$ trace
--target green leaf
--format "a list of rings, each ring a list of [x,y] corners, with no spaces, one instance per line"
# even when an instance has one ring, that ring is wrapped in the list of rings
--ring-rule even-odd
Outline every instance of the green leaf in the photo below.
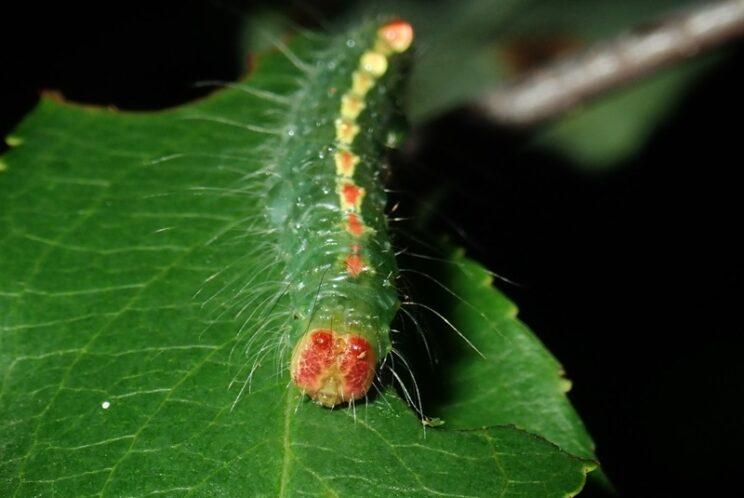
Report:
[[[443,312],[451,323],[471,344],[443,326],[434,333],[438,339],[440,349],[446,352],[446,359],[436,369],[435,385],[437,393],[431,401],[434,415],[443,419],[447,427],[481,427],[493,424],[512,424],[542,436],[573,454],[594,459],[594,446],[580,419],[565,396],[572,383],[563,376],[563,368],[523,323],[517,319],[517,307],[492,285],[493,276],[478,264],[456,252],[437,268],[421,268],[420,278],[411,281],[418,289],[425,288],[428,280],[434,308]]]
[[[132,114],[69,104],[45,97],[7,142],[15,147],[1,159],[0,178],[0,437],[0,496],[140,496],[163,494],[170,496],[349,495],[571,496],[579,491],[594,462],[543,427],[495,416],[476,429],[426,428],[395,394],[387,391],[352,408],[330,411],[307,402],[289,384],[284,357],[270,354],[260,363],[242,353],[249,336],[236,333],[242,321],[224,314],[204,296],[217,296],[221,284],[215,274],[236,267],[258,276],[250,283],[258,288],[271,276],[259,272],[266,240],[241,236],[241,223],[263,212],[266,192],[258,175],[250,195],[233,189],[236,181],[265,164],[280,142],[273,131],[287,126],[273,101],[278,97],[297,99],[298,69],[281,52],[262,58],[249,86],[220,91],[199,102],[164,112]],[[308,57],[317,42],[299,37],[291,49],[301,57]],[[466,428],[473,421],[446,405],[441,412]],[[515,361],[523,357],[522,369],[533,368],[517,347]],[[252,369],[250,389],[240,394]],[[516,424],[539,433],[535,435],[507,424]],[[544,374],[555,378],[554,368]]]

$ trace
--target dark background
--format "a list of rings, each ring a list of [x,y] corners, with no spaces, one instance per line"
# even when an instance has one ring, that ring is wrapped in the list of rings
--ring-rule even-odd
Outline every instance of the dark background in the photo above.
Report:
[[[639,155],[607,173],[586,174],[556,157],[528,147],[528,136],[494,128],[468,112],[453,113],[421,131],[422,145],[405,167],[421,170],[421,181],[407,186],[424,193],[437,184],[450,184],[453,189],[440,209],[469,235],[462,242],[474,257],[522,286],[501,286],[521,308],[521,315],[564,365],[574,384],[570,396],[598,445],[599,458],[622,496],[724,496],[724,486],[738,478],[742,438],[742,296],[741,187],[742,100],[744,51],[741,43],[733,47],[727,60],[699,82]],[[24,12],[5,13],[0,74],[0,135],[7,134],[35,104],[41,89],[57,89],[69,100],[133,109],[156,109],[176,105],[205,94],[192,83],[212,79],[235,80],[243,71],[240,35],[241,18],[233,5],[216,2],[154,2],[149,6],[127,3],[90,7],[28,5]],[[602,495],[591,488],[585,496]]]

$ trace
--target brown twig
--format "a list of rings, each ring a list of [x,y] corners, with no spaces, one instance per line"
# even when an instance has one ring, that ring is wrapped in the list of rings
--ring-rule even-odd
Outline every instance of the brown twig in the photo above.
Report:
[[[482,101],[481,106],[486,115],[500,123],[512,126],[527,126],[555,117],[587,100],[672,64],[711,49],[744,34],[744,0],[726,0],[703,4],[687,11],[667,16],[650,26],[627,33],[611,41],[601,43],[579,54],[561,58],[519,80],[496,89]]]

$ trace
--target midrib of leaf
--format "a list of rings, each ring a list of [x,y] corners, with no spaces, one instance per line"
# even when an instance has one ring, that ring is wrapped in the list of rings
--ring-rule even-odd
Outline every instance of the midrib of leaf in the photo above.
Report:
[[[288,495],[287,487],[289,483],[291,465],[293,460],[291,446],[291,432],[293,413],[293,406],[292,397],[293,391],[288,389],[283,393],[284,401],[282,436],[282,458],[278,494],[282,498]],[[288,118],[284,123],[282,130],[286,130],[294,123],[299,121],[298,116],[307,105],[308,95],[311,90],[312,81],[316,78],[316,73],[320,70],[315,59],[306,67],[312,72],[307,75],[305,84],[299,85],[299,89],[290,99],[291,103]],[[275,165],[285,160],[289,137],[287,133],[282,133],[277,155],[275,161]],[[302,72],[304,67],[302,63],[296,60],[290,51],[282,48],[281,53],[288,57],[294,66]],[[333,47],[329,50],[323,51],[318,60],[322,60],[338,52],[338,47]],[[325,486],[324,481],[319,481]]]
[[[290,390],[287,390],[284,394],[285,403],[284,410],[283,439],[282,437],[283,446],[282,465],[280,477],[279,496],[282,497],[286,496],[286,490],[289,479],[289,470],[291,462],[290,434],[291,426],[291,415],[290,417],[292,403],[290,401]]]

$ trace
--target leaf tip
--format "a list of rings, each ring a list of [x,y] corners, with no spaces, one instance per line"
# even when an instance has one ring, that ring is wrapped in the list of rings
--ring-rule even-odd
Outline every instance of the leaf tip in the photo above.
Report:
[[[580,482],[577,488],[568,492],[563,496],[566,498],[572,498],[578,495],[584,488],[586,484],[587,480],[587,475],[599,467],[598,462],[591,460],[584,460],[584,463],[580,469],[580,472],[583,474]]]

